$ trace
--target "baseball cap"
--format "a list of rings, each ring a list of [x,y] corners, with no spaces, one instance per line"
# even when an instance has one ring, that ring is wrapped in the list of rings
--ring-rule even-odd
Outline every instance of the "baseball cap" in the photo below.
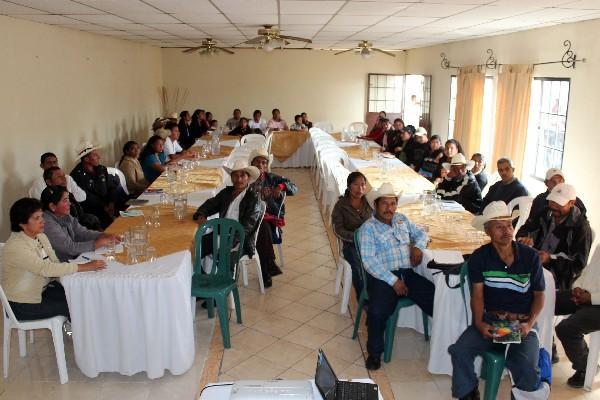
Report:
[[[426,129],[422,127],[418,127],[415,132],[415,135],[422,136],[427,136],[428,133]]]
[[[547,201],[552,201],[560,205],[560,206],[564,206],[568,202],[576,199],[576,192],[574,186],[564,183],[560,183],[553,188],[551,192],[547,197]]]
[[[546,180],[550,180],[553,176],[558,175],[565,179],[565,178],[561,169],[555,168],[551,168],[546,172],[545,179]]]

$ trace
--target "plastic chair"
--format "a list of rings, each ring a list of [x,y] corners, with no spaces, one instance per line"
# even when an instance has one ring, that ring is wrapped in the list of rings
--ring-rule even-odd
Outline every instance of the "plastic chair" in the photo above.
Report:
[[[63,337],[63,324],[67,319],[63,316],[56,316],[51,318],[45,319],[26,321],[18,321],[15,316],[12,310],[2,287],[0,285],[0,299],[2,303],[4,320],[3,357],[3,368],[4,378],[8,378],[8,372],[10,356],[11,333],[12,329],[17,329],[19,342],[20,356],[25,358],[26,354],[26,340],[25,331],[30,331],[30,339],[33,344],[33,330],[38,329],[49,329],[52,335],[58,367],[60,383],[64,384],[68,382],[68,374],[65,357]],[[0,253],[2,248],[4,244],[0,245]]]
[[[265,141],[264,146],[269,154],[271,154],[271,149],[273,137],[273,132],[267,132],[269,133],[265,133],[266,140]]]
[[[353,133],[358,136],[363,136],[366,132],[368,128],[367,124],[363,122],[354,122],[348,125],[348,130],[349,130]]]
[[[495,400],[505,366],[505,355],[504,351],[491,350],[487,351],[484,351],[479,354],[483,360],[480,377],[486,381],[484,392],[484,400]],[[466,261],[461,268],[460,273],[460,287],[464,305],[467,322],[469,326],[469,321],[467,307],[465,289],[464,290],[465,284],[469,284],[468,275],[468,264]]]
[[[333,130],[333,124],[330,122],[324,121],[320,121],[322,122],[315,122],[317,123],[313,124],[313,128],[319,128],[328,133],[331,133]]]
[[[398,299],[396,307],[394,311],[387,321],[384,336],[384,362],[389,363],[391,360],[391,355],[393,348],[394,337],[399,311],[403,308],[415,305],[414,301],[413,301],[407,297],[403,297]],[[366,272],[362,263],[359,240],[359,230],[356,230],[354,234],[354,241],[357,252],[361,261],[361,273],[364,283],[362,291],[359,298],[359,302],[356,315],[352,338],[356,339],[364,305],[368,298]],[[422,314],[425,340],[429,342],[428,316],[423,311]]]
[[[597,368],[600,351],[600,331],[594,331],[589,336],[589,350],[587,362],[585,379],[584,384],[584,390],[588,391],[592,391],[592,386],[597,372]]]
[[[126,179],[122,171],[116,168],[108,167],[107,168],[107,172],[112,175],[118,177],[119,179],[120,184],[125,194],[129,195],[128,189],[127,188]]]
[[[340,310],[340,314],[345,314],[348,309],[349,300],[351,292],[352,282],[352,270],[350,265],[343,255],[343,241],[334,230],[333,230],[337,239],[338,251],[338,259],[336,277],[334,290],[334,294],[338,295],[341,287],[343,287],[341,307]]]
[[[520,227],[525,223],[529,216],[533,200],[533,197],[527,196],[522,196],[515,198],[507,204],[510,213],[518,206],[519,210],[519,217],[517,223],[515,227],[514,232],[515,237]]]
[[[240,139],[240,144],[243,145],[247,143],[259,143],[263,145],[261,146],[264,146],[266,139],[262,134],[248,134],[244,136]]]
[[[280,229],[276,229],[276,239],[272,242],[277,246],[280,264],[279,267],[284,267],[284,257],[282,249],[282,230]],[[281,214],[283,210],[283,206],[284,206],[287,195],[285,191],[282,191],[282,196],[283,196],[281,204],[278,211],[277,218],[281,218]]]
[[[259,285],[261,293],[264,294],[265,292],[264,284],[260,259],[256,250],[251,258],[247,255],[243,255],[240,259],[240,263],[242,272],[243,283],[244,287],[248,287],[248,264],[253,261],[255,263],[258,276]],[[261,200],[262,213],[259,222],[257,226],[257,232],[263,220],[265,214],[266,208],[266,204]],[[255,237],[254,241],[255,247],[258,235],[258,233]]]
[[[192,277],[191,293],[192,297],[207,298],[208,318],[214,318],[214,302],[216,302],[224,348],[231,348],[230,339],[227,299],[229,292],[233,294],[238,325],[242,323],[239,293],[237,287],[237,267],[243,247],[245,235],[242,225],[235,220],[223,218],[209,220],[198,229],[195,236],[195,248],[194,273]],[[210,272],[203,274],[201,252],[202,238],[204,234],[212,235],[212,260]],[[232,251],[237,238],[238,251]]]

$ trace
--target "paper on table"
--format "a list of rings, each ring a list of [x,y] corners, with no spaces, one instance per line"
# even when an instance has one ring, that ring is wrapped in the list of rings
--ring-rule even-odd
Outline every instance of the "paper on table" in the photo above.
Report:
[[[443,211],[452,212],[460,212],[465,211],[465,208],[460,204],[454,201],[442,201],[441,206],[442,204],[442,209]]]
[[[434,261],[438,264],[445,265],[450,265],[461,264],[465,261],[460,251],[454,250],[446,250],[436,249],[431,251],[432,257]]]

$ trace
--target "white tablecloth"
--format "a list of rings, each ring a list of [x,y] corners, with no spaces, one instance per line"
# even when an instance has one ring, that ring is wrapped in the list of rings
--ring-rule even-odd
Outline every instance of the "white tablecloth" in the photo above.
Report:
[[[78,273],[61,278],[66,294],[71,315],[75,360],[81,371],[88,377],[95,377],[101,372],[116,372],[126,375],[132,375],[145,370],[150,379],[162,377],[166,368],[174,375],[183,374],[193,365],[195,349],[190,293],[192,270],[191,254],[188,250],[162,257],[152,263],[142,263],[131,266],[110,262],[107,269],[100,272]]]
[[[272,168],[293,168],[310,167],[313,161],[314,147],[310,138],[308,138],[296,151],[293,155],[281,163],[275,156],[271,165]]]
[[[205,387],[201,393],[200,400],[229,400],[233,382],[227,382],[223,383],[210,384]],[[313,380],[311,379],[313,390],[313,396],[314,400],[322,400],[323,398],[319,392]],[[353,381],[359,382],[370,383],[374,383],[374,381],[370,379],[353,379]],[[380,391],[379,396],[379,400],[383,400],[383,398]],[[221,386],[215,386],[217,385],[223,385]]]

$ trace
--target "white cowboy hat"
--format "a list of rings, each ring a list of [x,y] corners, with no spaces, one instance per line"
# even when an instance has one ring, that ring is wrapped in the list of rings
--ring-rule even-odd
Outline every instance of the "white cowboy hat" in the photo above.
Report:
[[[233,172],[242,170],[246,172],[249,176],[249,184],[250,184],[256,181],[260,175],[258,168],[248,165],[248,162],[242,159],[236,159],[231,167],[225,166],[222,167],[230,176]]]
[[[481,231],[484,230],[484,224],[492,220],[508,220],[512,221],[519,216],[519,211],[515,210],[511,213],[506,203],[502,201],[493,201],[484,208],[482,215],[478,215],[473,218],[472,225],[474,228]]]
[[[452,158],[450,163],[442,163],[442,167],[447,170],[450,170],[451,166],[454,165],[465,165],[467,170],[471,170],[474,166],[475,162],[471,160],[466,160],[464,155],[460,153],[459,153],[452,157]]]
[[[249,156],[249,163],[253,163],[252,162],[256,157],[260,157],[265,158],[268,162],[269,166],[273,160],[273,155],[268,153],[268,151],[264,148],[258,148],[253,150],[252,150]]]
[[[154,135],[160,136],[163,139],[165,139],[170,136],[171,132],[171,131],[164,128],[158,128],[154,133]]]
[[[94,143],[88,142],[84,142],[79,146],[77,151],[76,154],[76,160],[80,160],[80,159],[93,151],[101,148],[101,146],[97,145],[92,144]]]
[[[393,186],[390,182],[385,182],[377,189],[371,189],[366,195],[367,202],[368,202],[372,209],[375,209],[374,202],[379,198],[385,197],[392,198],[396,198],[398,201],[402,195],[402,191],[398,192],[395,191]]]

